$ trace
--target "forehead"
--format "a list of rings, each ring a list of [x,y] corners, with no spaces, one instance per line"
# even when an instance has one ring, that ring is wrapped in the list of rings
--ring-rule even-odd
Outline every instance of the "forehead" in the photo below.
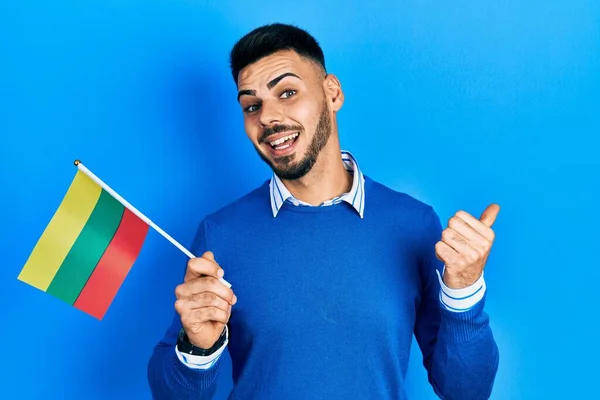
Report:
[[[278,75],[285,72],[293,72],[305,79],[309,79],[316,75],[316,68],[310,61],[300,56],[295,52],[290,50],[283,50],[265,57],[247,66],[241,70],[238,76],[238,88],[241,89],[259,86],[264,86],[269,80]]]

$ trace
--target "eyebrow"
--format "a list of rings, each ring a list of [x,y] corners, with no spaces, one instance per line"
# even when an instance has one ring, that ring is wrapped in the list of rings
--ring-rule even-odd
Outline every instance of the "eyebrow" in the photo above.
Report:
[[[267,83],[267,88],[270,90],[275,86],[283,79],[286,77],[290,76],[295,77],[301,80],[303,78],[301,78],[297,75],[291,72],[287,72],[278,76]],[[247,95],[254,96],[256,95],[256,91],[251,89],[247,89],[243,90],[239,90],[237,98],[239,103],[239,100],[242,95]]]

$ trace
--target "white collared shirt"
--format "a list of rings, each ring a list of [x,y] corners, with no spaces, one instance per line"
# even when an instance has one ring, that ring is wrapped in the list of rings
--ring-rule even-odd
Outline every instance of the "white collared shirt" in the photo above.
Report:
[[[342,158],[346,170],[353,173],[353,182],[350,191],[346,193],[322,203],[319,207],[332,205],[345,201],[351,205],[357,211],[361,218],[363,218],[364,212],[364,199],[365,195],[364,184],[364,177],[362,172],[359,168],[357,162],[350,152],[342,151]],[[273,174],[270,183],[270,198],[273,215],[275,218],[282,205],[287,201],[297,206],[312,206],[295,198],[285,186],[277,175]]]

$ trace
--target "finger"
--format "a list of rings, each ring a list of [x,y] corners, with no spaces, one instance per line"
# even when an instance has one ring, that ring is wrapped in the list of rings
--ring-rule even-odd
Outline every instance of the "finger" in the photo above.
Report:
[[[474,230],[486,239],[491,242],[494,240],[494,233],[492,229],[479,220],[468,213],[464,211],[459,211],[454,215],[461,219],[466,223],[471,226]]]
[[[447,244],[441,241],[436,243],[435,248],[436,256],[438,259],[446,264],[453,264],[458,256],[458,253]]]
[[[499,205],[495,204],[491,204],[485,209],[480,218],[480,221],[484,224],[489,227],[491,227],[495,221],[500,210],[500,209]]]
[[[204,293],[195,294],[185,300],[181,299],[186,303],[185,306],[186,308],[193,309],[205,307],[215,307],[227,311],[231,305],[228,301],[218,296],[214,293],[210,292],[202,292]]]
[[[228,312],[218,308],[214,307],[202,307],[204,308],[195,309],[191,311],[189,315],[189,319],[186,318],[186,322],[189,324],[196,323],[200,323],[212,321],[220,322],[227,325],[228,319]]]
[[[209,276],[202,276],[204,277],[195,278],[177,286],[175,291],[176,299],[184,298],[188,298],[195,294],[199,294],[205,292],[211,292],[232,304],[235,298],[232,290],[221,282],[213,277]]]
[[[480,254],[476,249],[472,248],[462,236],[455,231],[451,229],[445,229],[442,233],[442,241],[450,247],[455,250],[458,255],[454,261],[459,261],[461,258],[463,262],[471,263],[476,261],[480,256]],[[484,255],[482,250],[481,255]]]
[[[218,264],[214,260],[214,255],[210,252],[206,252],[201,256],[203,257],[193,258],[188,261],[184,282],[193,279],[204,276],[210,276],[216,278],[220,278],[224,275],[223,271]]]
[[[473,250],[467,243],[466,239],[459,234],[451,228],[446,228],[442,233],[442,241],[452,248],[456,253],[460,254],[464,254],[468,253]]]
[[[467,244],[471,247],[475,249],[481,248],[482,249],[488,247],[489,242],[483,235],[478,232],[472,227],[462,219],[456,216],[450,218],[448,225],[449,228],[455,231],[466,240]]]

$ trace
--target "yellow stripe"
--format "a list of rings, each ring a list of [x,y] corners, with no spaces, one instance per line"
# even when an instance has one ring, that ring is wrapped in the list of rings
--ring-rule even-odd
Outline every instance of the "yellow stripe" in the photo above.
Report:
[[[80,171],[78,171],[59,207],[34,248],[20,274],[17,278],[41,290],[46,291],[60,267],[63,261],[84,227],[100,196],[102,189],[86,175]]]

